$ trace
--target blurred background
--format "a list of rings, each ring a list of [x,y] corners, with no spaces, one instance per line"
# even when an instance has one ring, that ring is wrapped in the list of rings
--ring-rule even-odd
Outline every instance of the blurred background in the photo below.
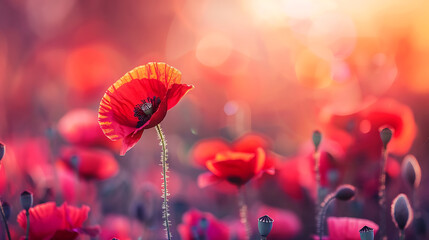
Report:
[[[236,194],[233,189],[215,187],[199,188],[197,184],[198,175],[207,171],[194,162],[193,146],[207,138],[221,138],[231,142],[249,132],[264,136],[269,142],[267,149],[275,154],[276,175],[264,175],[246,185],[246,200],[249,204],[253,235],[257,236],[256,218],[269,208],[285,218],[290,229],[276,239],[308,239],[315,232],[314,213],[314,184],[311,135],[316,128],[322,132],[327,162],[322,174],[326,194],[342,183],[355,184],[359,192],[354,202],[337,204],[328,215],[364,218],[377,222],[377,190],[381,145],[377,129],[387,125],[396,131],[389,149],[387,203],[400,193],[414,194],[423,219],[427,219],[429,208],[428,178],[425,173],[428,168],[429,72],[425,58],[429,52],[429,3],[425,1],[406,2],[397,0],[361,1],[326,0],[191,0],[143,1],[121,0],[102,1],[64,0],[1,0],[0,8],[0,141],[7,146],[0,173],[0,199],[11,204],[12,212],[9,222],[16,237],[25,233],[15,220],[20,210],[19,195],[24,190],[33,191],[36,203],[51,201],[78,206],[85,204],[92,209],[85,225],[101,225],[100,239],[110,239],[114,236],[124,239],[162,239],[159,161],[160,149],[155,130],[147,130],[137,145],[124,158],[118,155],[120,145],[105,138],[98,127],[97,114],[100,101],[107,88],[132,68],[154,61],[165,62],[182,71],[182,83],[193,84],[195,88],[170,110],[162,123],[169,146],[171,208],[174,237],[188,239],[178,233],[177,226],[184,223],[183,214],[192,209],[210,213],[228,226],[230,239],[242,239],[243,228],[239,222]],[[409,152],[416,157],[422,168],[422,180],[419,189],[411,189],[401,178],[401,161]],[[417,238],[418,233],[412,229],[406,233]],[[395,229],[389,217],[388,227]],[[396,237],[396,230],[388,233]]]

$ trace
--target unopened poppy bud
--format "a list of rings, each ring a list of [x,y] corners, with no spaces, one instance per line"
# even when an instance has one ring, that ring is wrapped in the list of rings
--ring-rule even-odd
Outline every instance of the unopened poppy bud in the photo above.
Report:
[[[316,130],[315,132],[314,130],[312,137],[313,143],[315,147],[315,151],[317,152],[320,144],[321,143],[322,135],[320,131]]]
[[[4,144],[0,142],[0,162],[3,158],[5,153],[5,145]]]
[[[346,184],[338,187],[335,193],[334,197],[339,200],[346,201],[350,200],[351,199],[355,196],[355,187],[351,185]]]
[[[409,154],[409,155],[405,156],[401,167],[402,175],[403,179],[411,186],[415,188],[419,186],[421,179],[421,169],[419,164],[417,160],[413,155]]]
[[[412,221],[413,215],[413,211],[409,203],[409,201],[406,195],[402,193],[401,193],[393,200],[391,208],[391,213],[393,221],[397,227],[398,229],[403,230],[409,226]]]
[[[10,215],[11,211],[11,209],[10,204],[9,204],[6,202],[2,202],[2,206],[3,210],[6,220],[9,220]]]
[[[382,141],[383,145],[384,150],[385,149],[387,148],[387,144],[389,143],[391,139],[393,134],[391,129],[389,128],[383,128],[380,132],[380,137]]]
[[[29,191],[25,191],[21,193],[20,202],[21,200],[21,206],[27,211],[32,207],[33,203],[33,197],[32,193],[28,192]]]
[[[365,226],[359,230],[360,235],[360,239],[363,240],[374,240],[374,230],[371,228],[367,226]]]
[[[268,235],[272,229],[274,220],[272,219],[267,215],[263,216],[258,219],[258,228],[259,232],[262,237],[267,237]]]

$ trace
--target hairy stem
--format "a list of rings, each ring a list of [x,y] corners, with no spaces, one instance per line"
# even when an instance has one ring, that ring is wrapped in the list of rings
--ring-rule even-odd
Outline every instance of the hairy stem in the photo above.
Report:
[[[29,236],[30,224],[30,215],[28,210],[26,210],[27,225],[26,232],[26,238],[24,239],[29,240]]]
[[[319,236],[319,239],[322,240],[323,235],[324,231],[324,224],[326,213],[330,203],[335,199],[333,195],[328,195],[324,202],[321,205],[320,211],[319,214],[317,228],[317,232]]]
[[[244,193],[242,189],[240,189],[238,195],[238,199],[239,209],[240,219],[241,223],[245,226],[246,234],[246,239],[250,239],[250,227],[248,221],[248,208],[244,198]]]
[[[316,209],[320,208],[321,200],[322,202],[321,193],[321,187],[320,178],[321,180],[320,171],[320,152],[316,151],[314,154],[315,163],[315,167],[314,172],[315,170],[316,188]]]
[[[164,225],[166,229],[166,231],[167,239],[170,240],[171,238],[169,217],[168,196],[169,196],[167,184],[167,178],[168,178],[167,174],[168,170],[167,157],[167,153],[166,140],[161,128],[160,124],[156,125],[156,130],[158,134],[158,136],[160,140],[160,144],[162,148],[161,158],[162,174],[162,190],[163,206],[162,204],[163,211]]]
[[[382,240],[387,239],[386,234],[386,172],[387,156],[387,152],[385,148],[383,148],[382,151],[382,157],[381,168],[379,188],[378,196],[379,196],[380,217],[380,235]]]
[[[6,217],[3,209],[3,205],[1,201],[0,202],[0,210],[2,217],[5,227],[7,234],[9,240],[11,240],[10,232],[8,226]]]

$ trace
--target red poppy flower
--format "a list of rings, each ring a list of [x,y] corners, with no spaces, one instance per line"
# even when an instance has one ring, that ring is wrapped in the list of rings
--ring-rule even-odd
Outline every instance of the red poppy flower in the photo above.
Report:
[[[97,121],[97,112],[90,109],[75,109],[68,112],[59,120],[58,125],[58,130],[62,137],[67,141],[72,144],[83,146],[101,146],[110,147],[117,150],[117,146],[116,142],[113,142],[106,138],[101,130]]]
[[[194,209],[185,213],[182,218],[183,223],[178,226],[178,231],[180,235],[183,240],[194,240],[202,238],[208,240],[229,239],[229,231],[227,226],[214,217],[211,213],[203,212]]]
[[[239,186],[244,184],[254,177],[258,177],[265,171],[274,175],[274,164],[275,159],[271,153],[267,154],[269,143],[264,137],[256,134],[247,134],[231,144],[221,139],[210,139],[202,141],[195,146],[192,152],[193,158],[196,164],[204,166],[211,172],[200,175],[198,181],[200,188],[220,181],[225,180],[232,184]]]
[[[290,197],[297,199],[303,199],[305,192],[309,192],[312,197],[316,197],[316,186],[315,171],[314,146],[308,147],[305,143],[298,156],[293,157],[284,162],[279,168],[279,172],[276,176],[280,186]],[[320,164],[319,168],[320,172],[320,182],[321,186],[326,187],[337,184],[344,175],[342,161],[343,155],[342,148],[336,143],[326,138],[320,145]]]
[[[375,235],[379,228],[377,224],[371,221],[366,219],[362,219],[345,217],[329,217],[327,221],[329,236],[322,239],[327,240],[361,240],[359,231],[362,227],[367,226],[373,229]],[[314,239],[318,239],[320,238],[315,236]]]
[[[369,158],[378,161],[381,155],[382,144],[379,133],[379,129],[383,127],[388,127],[393,129],[394,133],[393,137],[389,144],[389,151],[396,154],[403,154],[407,153],[411,146],[416,135],[417,128],[412,110],[407,106],[391,99],[383,99],[366,109],[351,115],[337,115],[323,116],[323,120],[326,124],[326,134],[332,139],[344,144],[344,148],[349,149],[349,155],[352,156]]]
[[[128,240],[137,239],[143,235],[148,236],[149,232],[144,233],[143,228],[141,223],[137,221],[128,219],[127,217],[119,215],[108,215],[103,218],[103,222],[101,226],[101,229],[99,237],[100,240],[111,240],[115,238],[122,240]]]
[[[113,176],[118,172],[119,167],[113,155],[108,151],[100,149],[93,149],[73,147],[63,147],[61,150],[61,155],[60,157],[70,168],[75,169],[77,168],[79,175],[84,178],[93,179],[99,179],[103,180]]]
[[[180,84],[181,80],[181,75],[180,71],[164,63],[150,63],[136,68],[127,73],[110,87],[106,92],[100,103],[99,114],[99,123],[105,135],[113,141],[122,140],[122,148],[120,154],[123,155],[137,143],[145,129],[151,128],[159,124],[164,118],[168,110],[175,106],[186,93],[194,87],[192,85]]]
[[[95,237],[98,233],[98,228],[83,228],[82,226],[86,219],[87,219],[90,208],[84,205],[80,208],[69,206],[65,203],[58,208],[54,202],[50,202],[41,204],[29,209],[30,217],[30,223],[29,240],[50,240],[55,239],[60,240],[72,240],[77,238],[81,232]],[[27,224],[25,209],[18,214],[17,219],[20,226],[26,230]]]

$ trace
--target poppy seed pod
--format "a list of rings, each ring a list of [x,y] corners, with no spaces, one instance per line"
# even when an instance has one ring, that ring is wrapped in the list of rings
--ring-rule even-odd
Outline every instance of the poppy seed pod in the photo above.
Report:
[[[3,158],[5,153],[5,145],[4,144],[0,142],[0,162]]]
[[[389,128],[383,128],[380,132],[380,137],[382,141],[383,145],[383,148],[386,149],[387,147],[387,145],[390,141],[392,137],[393,133],[391,129]]]
[[[416,188],[419,186],[421,179],[421,169],[419,164],[417,160],[412,154],[408,154],[404,159],[401,168],[402,176],[405,181],[412,187]]]
[[[313,143],[315,147],[315,151],[317,152],[320,144],[321,143],[322,135],[320,131],[316,130],[313,133],[312,137]]]
[[[346,201],[350,200],[351,199],[355,196],[355,187],[351,185],[346,184],[338,187],[334,195],[335,198],[339,200]]]
[[[406,195],[402,193],[401,193],[393,200],[391,208],[391,213],[393,221],[397,227],[398,229],[403,230],[409,226],[412,221],[413,217],[413,211],[409,203],[409,201]]]
[[[374,240],[374,229],[371,228],[367,226],[365,226],[359,230],[360,235],[360,239],[363,240]]]
[[[4,215],[7,221],[8,220],[9,220],[10,215],[11,211],[11,209],[10,204],[9,204],[6,202],[2,202],[2,206]]]
[[[27,191],[25,191],[21,193],[21,195],[20,199],[22,208],[26,210],[27,211],[32,207],[33,203],[33,194]]]
[[[267,215],[263,216],[258,219],[258,228],[259,232],[262,237],[267,237],[268,235],[272,229],[274,220],[272,219]]]

